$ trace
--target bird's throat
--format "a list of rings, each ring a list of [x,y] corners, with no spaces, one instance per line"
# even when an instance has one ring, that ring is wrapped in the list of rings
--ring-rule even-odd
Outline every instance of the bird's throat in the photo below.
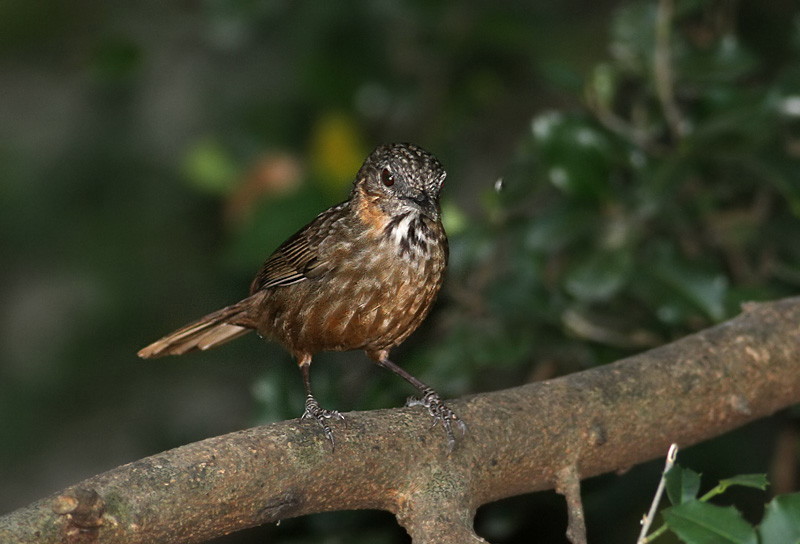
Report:
[[[425,217],[421,213],[410,211],[391,218],[384,229],[384,236],[397,250],[400,257],[413,258],[424,257],[428,252],[430,244],[435,243],[435,236]]]

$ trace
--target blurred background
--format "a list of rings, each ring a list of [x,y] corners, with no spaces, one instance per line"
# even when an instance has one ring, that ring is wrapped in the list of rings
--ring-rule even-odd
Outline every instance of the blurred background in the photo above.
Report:
[[[134,355],[139,348],[197,317],[242,298],[261,263],[280,242],[328,206],[344,199],[361,160],[379,143],[410,140],[434,152],[449,172],[443,193],[444,220],[451,239],[451,270],[435,312],[392,357],[448,397],[503,388],[593,367],[667,342],[735,315],[741,302],[796,295],[800,282],[800,11],[792,0],[751,3],[731,0],[504,2],[484,6],[424,1],[327,3],[225,0],[160,2],[5,0],[0,5],[0,510],[5,513],[95,474],[184,443],[303,413],[302,385],[295,363],[279,348],[252,335],[208,353],[143,362]],[[773,484],[766,494],[752,491],[732,498],[756,522],[769,495],[797,489],[798,413],[790,410],[684,452],[679,461],[704,474],[704,485],[741,472],[769,472]],[[657,482],[661,461],[587,481],[584,490],[590,542],[633,542]],[[411,392],[407,384],[370,364],[362,353],[319,355],[312,372],[321,404],[344,411],[400,406]],[[409,542],[404,532],[387,513],[357,512],[313,516],[231,535],[216,542]],[[566,543],[564,498],[547,492],[502,501],[479,510],[476,530],[493,543]]]

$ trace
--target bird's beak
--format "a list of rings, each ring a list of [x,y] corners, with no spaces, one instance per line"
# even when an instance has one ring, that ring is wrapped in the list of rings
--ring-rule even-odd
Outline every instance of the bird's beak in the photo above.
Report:
[[[431,198],[426,194],[422,192],[420,192],[412,196],[406,197],[406,200],[410,202],[414,207],[418,208],[420,212],[434,220],[438,219],[439,213],[438,206],[435,200]]]

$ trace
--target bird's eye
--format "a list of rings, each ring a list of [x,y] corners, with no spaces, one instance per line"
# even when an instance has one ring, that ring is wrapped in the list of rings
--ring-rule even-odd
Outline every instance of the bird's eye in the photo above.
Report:
[[[393,186],[395,182],[394,175],[385,167],[381,172],[381,180],[384,185],[388,187]]]

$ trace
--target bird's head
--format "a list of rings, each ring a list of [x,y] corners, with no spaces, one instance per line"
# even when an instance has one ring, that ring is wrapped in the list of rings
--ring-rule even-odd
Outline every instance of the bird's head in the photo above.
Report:
[[[439,195],[446,173],[440,162],[430,153],[413,144],[401,143],[379,146],[368,156],[358,173],[356,178],[354,191],[360,191],[374,198],[374,202],[380,206],[387,215],[394,216],[410,212],[420,213],[438,222],[440,216]]]

